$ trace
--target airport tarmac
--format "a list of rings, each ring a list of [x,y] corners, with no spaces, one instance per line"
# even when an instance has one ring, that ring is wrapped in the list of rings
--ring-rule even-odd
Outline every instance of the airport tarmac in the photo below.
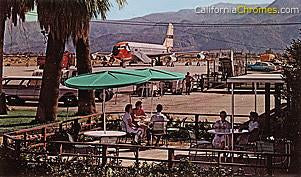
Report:
[[[206,63],[201,63],[201,66],[196,66],[196,64],[194,62],[192,66],[184,66],[184,64],[182,63],[177,63],[176,62],[175,67],[157,66],[153,67],[153,68],[166,70],[169,71],[185,73],[189,72],[192,74],[204,74],[207,72],[207,68],[205,64]],[[27,66],[29,67],[23,66],[11,66],[7,67],[8,66],[4,67],[4,75],[7,76],[16,76],[20,75],[31,76],[33,71],[36,69],[38,69],[38,66]],[[122,69],[121,67],[117,67],[113,66],[115,67],[95,67],[93,68],[93,72],[101,71],[106,70],[111,70]],[[136,69],[149,67],[151,66],[145,65],[146,66],[141,65],[139,66],[133,66],[125,68],[127,69]]]

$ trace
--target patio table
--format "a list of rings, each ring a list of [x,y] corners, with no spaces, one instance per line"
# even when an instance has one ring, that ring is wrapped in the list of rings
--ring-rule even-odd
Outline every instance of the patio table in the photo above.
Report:
[[[216,129],[210,129],[212,130],[208,130],[208,133],[220,135],[231,135],[233,130],[233,129],[230,129],[230,131],[216,131]],[[242,134],[247,133],[250,131],[246,130],[239,131],[239,129],[234,129],[234,131],[233,133],[236,134]]]
[[[218,131],[215,129],[210,129],[212,130],[208,130],[208,133],[212,134],[221,135],[226,135],[227,137],[225,139],[225,144],[228,148],[230,145],[230,143],[228,139],[229,139],[228,136],[232,134],[232,130],[234,134],[244,134],[249,132],[250,131],[246,130],[239,131],[239,129],[230,129],[230,131]]]
[[[126,133],[121,131],[105,131],[107,132],[101,131],[88,131],[83,133],[85,134],[83,135],[91,137],[98,138],[100,139],[100,142],[102,142],[102,139],[105,138],[107,139],[107,142],[112,143],[108,141],[111,139],[113,139],[117,138],[117,139],[126,135]]]

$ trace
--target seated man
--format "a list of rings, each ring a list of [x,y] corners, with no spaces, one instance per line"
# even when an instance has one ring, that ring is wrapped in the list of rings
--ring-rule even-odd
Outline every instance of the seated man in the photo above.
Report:
[[[213,126],[216,132],[230,132],[231,126],[231,124],[226,120],[227,114],[225,111],[221,111],[220,114],[220,120],[217,120]],[[213,146],[216,148],[224,149],[226,144],[226,138],[228,138],[228,136],[227,135],[215,134],[215,136],[213,140]]]
[[[259,130],[258,113],[254,112],[250,112],[249,121],[246,122],[241,125],[239,129],[240,131],[244,130],[248,130],[249,132],[250,133],[240,135],[237,140],[238,140],[238,144],[242,145],[243,144],[247,144],[249,142],[255,142],[258,138],[259,134]]]
[[[151,138],[151,134],[154,133],[155,133],[155,131],[160,131],[159,133],[165,133],[166,129],[166,125],[168,120],[165,115],[162,114],[163,106],[160,104],[158,104],[156,108],[157,111],[156,114],[151,117],[150,125],[148,126],[151,128],[147,129],[147,138],[148,142],[147,145],[149,145],[149,142]],[[160,140],[161,136],[158,136],[155,145],[159,145],[158,144]],[[157,133],[159,132],[156,132]]]
[[[125,128],[124,126],[124,128],[127,133],[133,133],[135,134],[134,143],[137,144],[138,144],[140,139],[142,135],[143,129],[135,127],[136,126],[132,123],[132,119],[131,115],[132,111],[132,106],[133,105],[129,104],[127,106],[126,104],[125,110],[125,114],[123,116],[122,120],[124,123]]]

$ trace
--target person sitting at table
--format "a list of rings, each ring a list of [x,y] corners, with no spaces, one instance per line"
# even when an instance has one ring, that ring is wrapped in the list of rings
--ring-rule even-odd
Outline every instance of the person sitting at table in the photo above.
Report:
[[[123,116],[122,120],[124,124],[125,127],[123,127],[127,130],[124,130],[128,133],[132,133],[135,134],[134,143],[137,144],[139,143],[141,136],[142,138],[143,129],[139,128],[138,128],[132,123],[132,119],[131,115],[132,111],[132,106],[131,104],[127,104],[125,108],[125,114]]]
[[[258,117],[259,117],[257,112],[250,112],[249,119],[249,120],[241,125],[239,129],[240,131],[244,130],[248,130],[249,132],[250,133],[243,134],[238,137],[237,141],[239,145],[247,144],[249,142],[254,142],[258,139],[259,133],[259,126]]]
[[[131,115],[132,117],[132,121],[135,126],[140,128],[143,129],[143,135],[146,135],[147,125],[146,125],[142,123],[138,124],[137,119],[139,120],[140,118],[140,120],[146,118],[146,116],[147,116],[142,108],[142,103],[141,101],[137,101],[135,104],[135,108],[133,110]]]
[[[220,114],[220,120],[217,120],[213,126],[216,132],[230,132],[231,126],[231,124],[226,120],[227,114],[225,111],[221,111]],[[227,135],[217,134],[216,133],[212,143],[215,148],[219,148],[221,149],[225,148]]]
[[[158,104],[156,108],[157,112],[152,116],[150,121],[149,128],[147,130],[147,145],[150,145],[150,143],[149,143],[151,139],[152,133],[157,130],[154,130],[154,124],[158,125],[161,124],[162,128],[163,128],[162,131],[163,134],[165,130],[166,132],[166,124],[168,120],[166,116],[163,113],[162,115],[163,106],[160,104]],[[155,145],[157,146],[160,140],[161,136],[157,136],[156,142]]]
[[[146,115],[143,109],[142,108],[142,102],[141,101],[137,101],[135,104],[135,107],[132,112],[132,116],[133,118],[137,117],[141,117],[141,116],[145,117]]]

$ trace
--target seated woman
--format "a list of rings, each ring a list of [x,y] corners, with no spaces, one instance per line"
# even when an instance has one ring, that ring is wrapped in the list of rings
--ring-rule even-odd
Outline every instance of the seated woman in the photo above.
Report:
[[[147,116],[142,108],[142,103],[141,101],[137,101],[135,104],[135,108],[133,109],[131,114],[132,118],[132,121],[135,126],[139,128],[143,129],[143,135],[146,135],[147,125],[146,125],[142,123],[139,124],[139,123],[134,120],[138,120],[136,119],[140,120],[145,119]]]
[[[216,132],[230,132],[231,126],[231,124],[226,120],[227,114],[225,111],[221,111],[220,114],[220,120],[217,120],[213,126]],[[216,148],[224,149],[226,144],[226,138],[228,138],[227,135],[215,134],[215,136],[212,143],[214,144],[212,145]]]
[[[135,107],[132,112],[132,116],[133,118],[137,117],[141,118],[139,117],[146,117],[147,116],[142,108],[142,102],[141,101],[137,101],[135,104]]]
[[[244,130],[248,130],[249,132],[250,133],[243,134],[239,136],[237,140],[239,145],[247,144],[249,142],[253,142],[257,141],[259,134],[259,130],[258,113],[254,112],[250,112],[249,121],[246,122],[241,125],[239,129],[240,131]]]
[[[132,111],[132,106],[133,105],[129,104],[127,106],[126,104],[125,110],[125,114],[123,116],[122,121],[124,122],[125,130],[128,133],[133,133],[135,134],[134,143],[137,144],[139,143],[139,141],[143,134],[143,129],[139,128],[138,128],[132,123],[132,119],[131,115]]]

